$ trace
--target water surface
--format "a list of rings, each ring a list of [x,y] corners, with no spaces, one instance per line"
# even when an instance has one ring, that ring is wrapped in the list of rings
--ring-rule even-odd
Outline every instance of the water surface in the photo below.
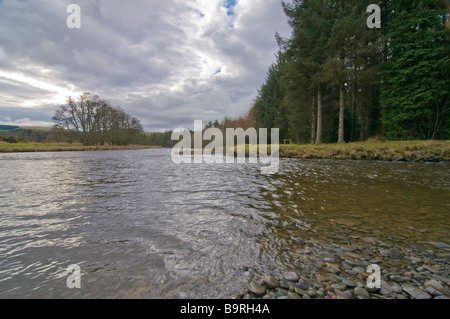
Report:
[[[308,265],[299,252],[307,245],[336,247],[347,245],[365,246],[380,245],[420,249],[434,249],[437,242],[450,243],[450,164],[437,164],[281,159],[279,174],[262,176],[259,165],[242,165],[172,164],[169,150],[154,150],[0,154],[0,298],[228,298],[234,296],[252,277],[270,273],[277,274],[296,267],[315,273],[314,265]],[[81,289],[68,289],[66,267],[77,263],[82,269]]]

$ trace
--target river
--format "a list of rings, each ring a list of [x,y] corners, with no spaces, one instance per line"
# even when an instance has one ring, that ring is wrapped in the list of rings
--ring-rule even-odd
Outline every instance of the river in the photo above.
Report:
[[[281,159],[279,173],[272,175],[262,175],[258,164],[173,164],[168,149],[143,150],[0,154],[0,298],[231,298],[253,278],[269,273],[277,275],[300,266],[306,276],[314,276],[320,271],[302,255],[306,248],[327,247],[394,247],[424,251],[436,250],[436,243],[450,243],[450,163],[396,163],[390,162]],[[77,263],[81,270],[81,289],[68,289],[66,281],[68,277],[67,266]]]

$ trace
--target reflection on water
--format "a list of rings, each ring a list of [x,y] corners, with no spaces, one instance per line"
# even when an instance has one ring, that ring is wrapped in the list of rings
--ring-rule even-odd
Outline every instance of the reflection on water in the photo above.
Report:
[[[251,277],[268,272],[278,273],[298,265],[298,240],[323,245],[369,245],[372,240],[403,247],[432,248],[438,242],[450,242],[449,195],[449,164],[386,163],[374,162],[281,160],[280,172],[275,175],[261,175],[259,165],[176,165],[171,162],[169,149],[128,151],[10,154],[0,154],[0,297],[89,298],[221,298],[234,296]],[[81,289],[71,290],[66,287],[66,267],[77,263],[82,269]]]

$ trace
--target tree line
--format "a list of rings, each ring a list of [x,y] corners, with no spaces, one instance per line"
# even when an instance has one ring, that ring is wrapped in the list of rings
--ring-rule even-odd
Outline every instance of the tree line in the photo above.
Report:
[[[53,129],[53,134],[60,140],[62,139],[70,142],[75,141],[86,146],[97,145],[120,145],[125,146],[131,144],[140,144],[142,141],[142,127],[139,120],[123,111],[120,107],[115,107],[111,105],[106,101],[101,99],[96,95],[91,93],[84,93],[76,100],[71,97],[68,98],[67,104],[61,106],[55,113],[53,119],[56,123]]]
[[[295,0],[291,3],[282,3],[292,29],[292,36],[288,38],[276,37],[279,47],[276,62],[269,68],[265,82],[259,91],[247,120],[252,122],[255,127],[280,128],[280,138],[291,138],[298,143],[349,142],[380,136],[393,140],[404,139],[450,139],[450,120],[448,115],[450,107],[450,46],[448,24],[449,1],[433,0],[381,0],[381,29],[370,29],[367,25],[368,14],[366,10],[373,0]]]

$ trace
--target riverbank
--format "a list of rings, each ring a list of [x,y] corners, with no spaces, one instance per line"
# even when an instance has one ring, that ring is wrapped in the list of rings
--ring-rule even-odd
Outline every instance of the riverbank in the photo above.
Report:
[[[348,245],[337,247],[313,245],[298,239],[298,244],[304,248],[298,250],[299,258],[302,262],[302,266],[296,269],[285,272],[277,278],[272,274],[252,279],[246,288],[242,289],[236,297],[240,299],[404,299],[450,299],[450,280],[446,263],[450,256],[450,245],[443,243],[437,243],[433,249],[420,250],[414,247],[404,250],[394,247],[389,249],[372,238],[372,244],[370,248],[362,246]],[[368,283],[375,283],[375,279],[368,279],[373,275],[378,267],[381,281],[379,286],[374,287]],[[313,276],[306,276],[305,272],[313,272]],[[370,271],[369,266],[372,266],[374,270]]]
[[[131,150],[142,149],[159,148],[161,147],[146,146],[140,145],[118,146],[107,145],[97,146],[84,146],[80,144],[53,143],[52,143],[0,143],[0,153],[28,152],[49,152],[72,151],[82,151],[105,150]]]
[[[399,161],[412,162],[446,162],[450,161],[450,141],[392,141],[382,142],[373,140],[364,142],[337,144],[324,144],[314,145],[310,144],[302,145],[293,144],[289,145],[280,145],[280,158],[286,158],[315,159],[357,160]],[[248,154],[248,145],[245,152]],[[235,146],[235,154],[237,148]]]

